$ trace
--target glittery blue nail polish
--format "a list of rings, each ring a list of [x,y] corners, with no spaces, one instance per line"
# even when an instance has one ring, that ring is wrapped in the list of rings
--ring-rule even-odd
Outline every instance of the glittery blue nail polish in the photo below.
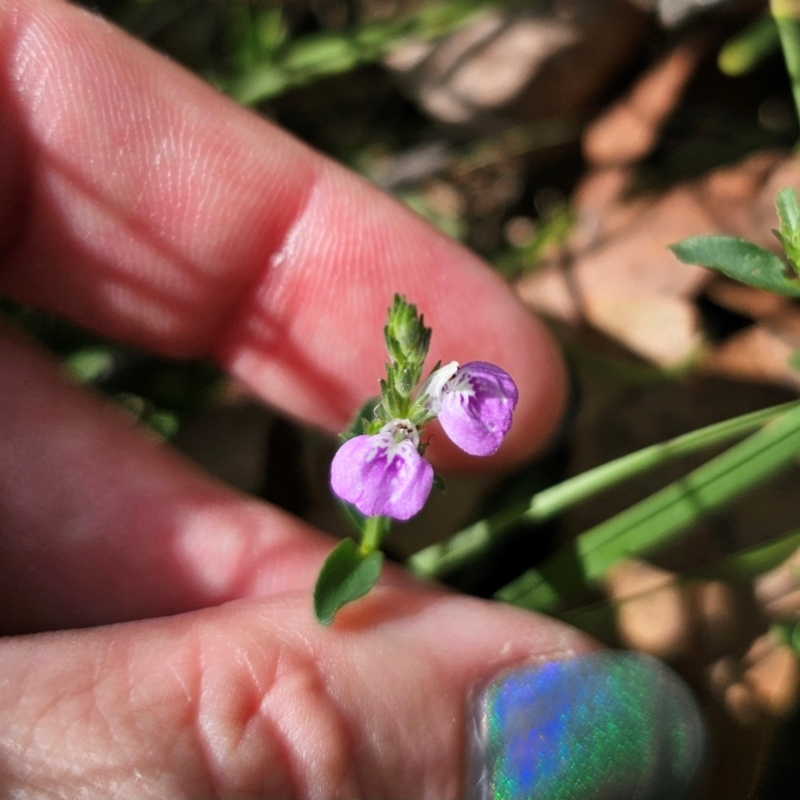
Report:
[[[688,689],[672,671],[653,658],[633,653],[599,652],[564,661],[524,667],[497,677],[476,699],[468,760],[467,791],[468,800],[664,800],[684,797],[700,766],[704,748],[704,727],[697,707]]]

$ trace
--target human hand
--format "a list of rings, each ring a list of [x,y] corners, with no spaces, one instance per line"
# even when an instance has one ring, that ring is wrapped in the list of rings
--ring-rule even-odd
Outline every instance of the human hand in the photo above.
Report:
[[[464,755],[470,719],[466,703],[474,687],[510,667],[575,656],[594,647],[585,637],[553,621],[420,585],[393,569],[370,596],[343,610],[330,630],[313,621],[310,587],[332,543],[295,518],[227,489],[144,436],[88,391],[65,383],[54,363],[18,334],[3,329],[0,344],[0,584],[2,633],[0,644],[0,792],[5,796],[454,798],[464,791]],[[540,445],[554,427],[564,403],[564,369],[546,333],[487,268],[386,197],[93,16],[56,0],[0,0],[0,293],[60,314],[105,334],[173,357],[211,357],[275,407],[334,432],[373,390],[384,359],[380,331],[387,302],[398,291],[417,301],[437,330],[435,347],[451,359],[499,362],[515,377],[521,393],[514,427],[494,464],[512,464]],[[431,457],[442,467],[464,465],[439,436]],[[652,765],[637,765],[625,779],[635,784]]]

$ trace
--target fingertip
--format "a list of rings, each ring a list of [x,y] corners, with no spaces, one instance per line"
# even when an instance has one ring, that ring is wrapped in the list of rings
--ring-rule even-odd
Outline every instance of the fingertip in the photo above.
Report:
[[[367,398],[376,395],[386,359],[381,333],[393,295],[400,292],[417,305],[435,332],[430,360],[488,361],[508,370],[521,389],[517,418],[505,445],[489,463],[442,450],[442,464],[471,468],[514,463],[538,449],[554,429],[564,401],[564,368],[548,334],[499,277],[480,260],[392,198],[212,91],[194,78],[96,18],[62,3],[39,0],[34,3],[11,2],[21,18],[10,29],[24,44],[0,41],[0,100],[17,115],[29,180],[25,184],[26,209],[13,251],[4,260],[0,284],[6,295],[66,316],[105,334],[176,357],[210,355],[267,401],[299,419],[334,432],[342,429]],[[0,193],[9,179],[0,165]],[[4,211],[0,208],[0,246],[3,239]],[[58,112],[59,125],[52,125],[52,109]]]

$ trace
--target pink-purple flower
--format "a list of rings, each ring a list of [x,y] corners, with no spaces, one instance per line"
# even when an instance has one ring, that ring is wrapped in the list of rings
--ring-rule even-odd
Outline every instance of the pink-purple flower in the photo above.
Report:
[[[394,420],[384,425],[377,434],[357,436],[345,442],[336,453],[331,466],[331,486],[338,496],[351,503],[365,516],[387,516],[404,521],[416,514],[424,506],[433,485],[433,469],[419,452],[419,434],[415,425],[408,420]]]
[[[460,366],[453,362],[433,372],[422,386],[417,400],[411,408],[410,419],[394,419],[385,424],[376,434],[356,436],[344,443],[334,458],[331,470],[331,484],[334,492],[367,516],[382,515],[405,521],[422,509],[432,488],[434,471],[420,453],[419,427],[437,417],[449,438],[464,451],[472,455],[487,456],[497,451],[510,427],[519,392],[515,383],[505,371],[490,363],[476,361]]]
[[[443,385],[438,402],[438,419],[444,431],[457,446],[469,454],[479,456],[493,455],[499,448],[512,423],[512,415],[518,399],[518,390],[513,380],[504,370],[490,363],[474,361],[457,368],[455,372]]]

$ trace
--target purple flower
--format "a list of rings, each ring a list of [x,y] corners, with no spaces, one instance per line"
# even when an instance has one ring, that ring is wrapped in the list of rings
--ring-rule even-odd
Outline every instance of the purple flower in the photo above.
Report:
[[[441,386],[437,396],[432,397],[432,411],[438,414],[438,418],[446,434],[460,448],[471,455],[484,456],[496,453],[512,423],[512,415],[518,399],[518,390],[512,378],[502,369],[489,363],[476,361],[468,363],[460,367],[454,362],[431,376],[430,388]],[[442,384],[440,378],[449,375],[448,379]],[[438,372],[448,371],[441,376],[437,380]]]
[[[385,425],[377,434],[357,436],[345,442],[336,453],[331,466],[331,487],[339,497],[353,504],[365,516],[383,515],[402,520],[408,519],[420,511],[424,505],[432,488],[433,468],[418,452],[419,436],[416,426],[408,420],[393,420]]]

